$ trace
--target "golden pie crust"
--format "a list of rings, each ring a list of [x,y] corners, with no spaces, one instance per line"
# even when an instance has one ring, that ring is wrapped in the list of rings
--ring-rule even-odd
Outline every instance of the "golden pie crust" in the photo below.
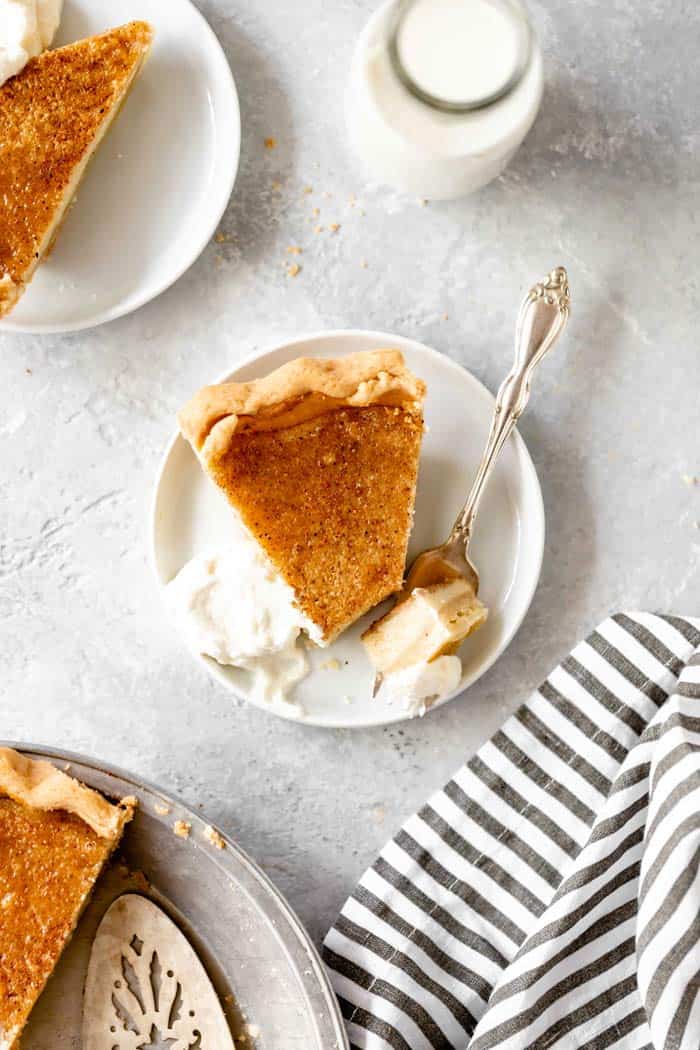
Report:
[[[205,461],[226,446],[235,431],[277,429],[341,408],[362,408],[374,405],[398,407],[422,417],[422,408],[426,391],[425,384],[406,368],[401,352],[389,348],[350,354],[342,359],[297,358],[264,377],[247,382],[231,382],[205,387],[181,411],[178,418],[182,432]]]
[[[116,806],[44,760],[30,759],[8,748],[0,748],[0,1050],[11,1050],[72,933],[96,881],[133,814],[136,800],[128,798]]]

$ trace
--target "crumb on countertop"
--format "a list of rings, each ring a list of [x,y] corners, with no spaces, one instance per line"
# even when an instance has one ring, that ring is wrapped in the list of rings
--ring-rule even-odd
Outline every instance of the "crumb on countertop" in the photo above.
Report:
[[[335,671],[339,670],[341,666],[340,661],[336,658],[332,658],[323,662],[320,666],[321,670]]]
[[[277,142],[275,138],[271,136],[264,138],[264,145],[266,149],[271,150],[277,147]]]
[[[313,187],[309,185],[308,185],[303,188],[303,192],[305,195],[309,195],[313,193]]]
[[[168,815],[171,811],[170,806],[160,803],[156,803],[154,806],[154,810],[157,816],[164,816]]]
[[[223,838],[216,829],[211,826],[207,826],[204,830],[204,836],[207,841],[218,849],[221,850],[225,849],[225,842]]]
[[[335,233],[340,230],[341,226],[339,223],[335,222],[329,225],[329,230],[333,233]]]
[[[372,819],[378,826],[384,823],[386,812],[384,805],[380,804],[373,807],[372,812]]]
[[[324,231],[324,226],[319,224],[314,227],[314,231],[317,235],[318,234]]]
[[[190,837],[191,827],[191,823],[180,820],[176,820],[173,825],[173,831],[175,835],[186,840]]]
[[[293,263],[287,266],[287,275],[290,277],[296,277],[300,273],[301,269],[300,265],[296,263]]]
[[[303,250],[300,246],[291,245],[286,248],[287,254],[298,255],[302,254]]]

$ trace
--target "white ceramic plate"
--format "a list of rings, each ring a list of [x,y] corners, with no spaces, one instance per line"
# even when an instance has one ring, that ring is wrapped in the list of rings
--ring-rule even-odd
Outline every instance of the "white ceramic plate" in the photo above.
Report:
[[[153,50],[120,115],[94,157],[49,258],[40,267],[16,309],[0,325],[1,330],[41,333],[77,330],[103,323],[135,310],[170,286],[198,257],[215,230],[232,192],[240,151],[240,117],[236,88],[228,62],[211,28],[188,0],[67,0],[56,46],[88,36],[134,19],[148,20],[156,30]]]
[[[408,366],[428,384],[425,416],[428,429],[423,442],[414,527],[408,557],[445,539],[470,487],[483,450],[493,411],[493,397],[476,379],[451,359],[413,340],[378,332],[338,331],[307,336],[247,359],[225,378],[242,381],[258,377],[298,356],[335,357],[379,347],[396,347],[404,353]],[[514,636],[531,602],[539,578],[544,544],[544,510],[537,474],[521,437],[516,432],[504,448],[480,508],[472,549],[483,580],[480,595],[491,611],[487,624],[462,646],[463,677],[455,696],[472,684],[492,665]],[[152,523],[152,542],[155,574],[163,587],[196,552],[226,543],[230,533],[231,511],[223,494],[208,480],[186,440],[177,434],[169,444],[157,481]],[[327,649],[311,652],[312,673],[298,685],[293,697],[303,708],[305,723],[328,727],[361,727],[385,724],[405,719],[400,709],[371,700],[372,673],[359,636],[377,612],[366,615]],[[239,697],[248,698],[248,675],[200,656],[209,672]],[[340,662],[340,670],[323,669],[322,665],[335,657]],[[267,708],[284,717],[295,717],[293,712]]]
[[[243,1017],[259,1031],[259,1037],[239,1041],[250,1050],[348,1050],[339,1007],[318,954],[292,909],[255,864],[224,834],[226,849],[220,850],[206,839],[207,820],[168,794],[127,773],[79,755],[30,745],[10,744],[31,757],[45,757],[112,799],[135,796],[139,804],[133,821],[127,828],[118,853],[124,864],[113,861],[101,877],[69,945],[35,1007],[22,1038],[22,1050],[66,1050],[79,1047],[84,984],[90,952],[97,928],[108,907],[123,893],[143,893],[166,911],[194,947],[216,990],[233,1034],[244,1033]],[[181,819],[191,824],[191,835],[186,841],[173,834],[173,822]]]

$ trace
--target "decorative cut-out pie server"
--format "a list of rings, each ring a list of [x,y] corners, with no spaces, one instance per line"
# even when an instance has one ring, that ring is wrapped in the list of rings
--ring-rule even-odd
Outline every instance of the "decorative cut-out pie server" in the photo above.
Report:
[[[135,894],[124,894],[111,905],[99,926],[92,949],[86,982],[83,1018],[83,1050],[146,1050],[167,1047],[171,1050],[234,1050],[234,1042],[217,995],[202,964],[183,934],[163,911],[146,898]]]
[[[529,400],[532,375],[535,368],[561,335],[569,317],[570,297],[567,273],[563,267],[557,267],[529,290],[521,305],[516,326],[514,363],[497,394],[493,418],[484,453],[469,494],[446,542],[419,554],[410,567],[394,608],[407,600],[416,588],[430,588],[456,580],[464,580],[473,599],[478,595],[480,583],[479,571],[468,554],[474,524],[482,496],[498,456]],[[461,614],[463,630],[456,629],[452,645],[440,649],[441,653],[454,652],[467,634],[484,622],[485,616],[471,616],[466,608]],[[365,633],[365,640],[393,614],[393,609]],[[383,678],[382,673],[376,673],[373,696],[377,694]]]

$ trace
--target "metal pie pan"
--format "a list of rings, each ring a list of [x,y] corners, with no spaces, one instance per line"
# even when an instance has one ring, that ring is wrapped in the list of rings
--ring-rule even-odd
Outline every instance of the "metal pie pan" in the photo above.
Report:
[[[206,820],[173,796],[131,774],[80,755],[46,747],[8,742],[9,746],[33,758],[44,757],[113,800],[132,794],[139,802],[137,814],[127,830],[118,854],[101,878],[73,938],[35,1008],[22,1040],[22,1050],[79,1050],[83,988],[91,946],[99,922],[112,901],[125,892],[142,892],[165,910],[183,931],[203,962],[224,1007],[234,1036],[247,1035],[246,1046],[254,1050],[349,1050],[339,1008],[318,953],[294,912],[254,862],[224,833],[225,849],[219,849],[205,838]],[[174,835],[173,825],[179,819],[192,825],[189,839]]]

